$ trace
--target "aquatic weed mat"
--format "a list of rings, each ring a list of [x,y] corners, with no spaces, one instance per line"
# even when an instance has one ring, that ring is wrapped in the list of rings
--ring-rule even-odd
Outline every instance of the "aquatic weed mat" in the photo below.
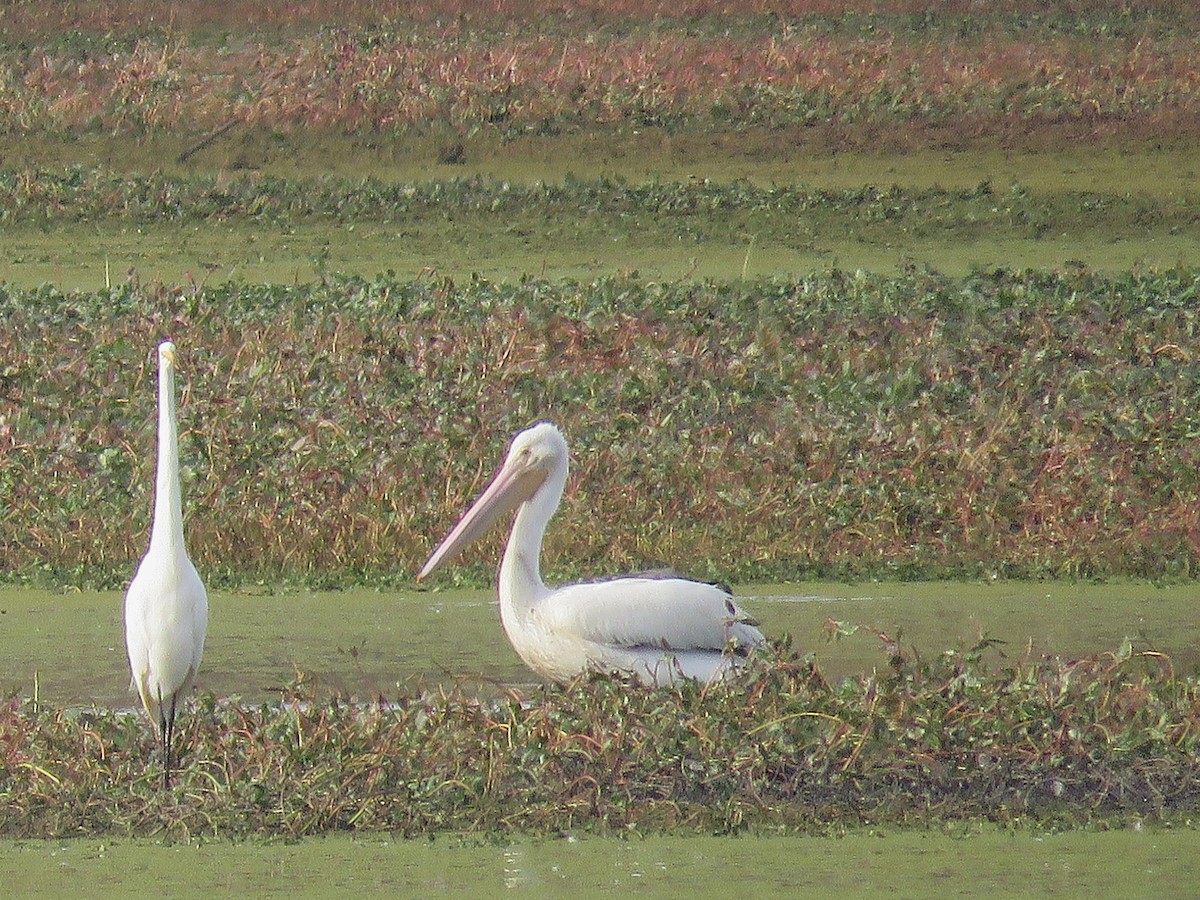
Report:
[[[147,280],[215,284],[232,280],[293,283],[338,272],[369,277],[383,270],[519,279],[534,276],[593,278],[612,273],[639,273],[650,279],[744,279],[845,267],[894,272],[920,266],[962,274],[985,265],[1092,268],[1105,272],[1200,263],[1200,231],[1194,211],[1200,191],[1185,158],[1173,151],[1109,151],[1088,161],[1042,156],[1019,161],[959,154],[947,165],[939,158],[904,162],[905,171],[937,172],[955,186],[878,184],[877,179],[907,179],[881,158],[831,162],[843,187],[814,187],[783,158],[767,163],[769,179],[704,178],[653,138],[635,147],[615,136],[611,145],[594,135],[581,141],[612,156],[580,158],[576,175],[563,162],[578,144],[503,151],[524,161],[501,177],[483,160],[483,176],[407,158],[397,170],[362,146],[317,140],[302,175],[239,171],[137,174],[81,164],[12,166],[0,170],[0,215],[8,240],[0,261],[0,279],[19,285],[94,289],[124,282],[132,272]],[[369,177],[337,176],[319,162],[370,157]],[[612,173],[609,162],[633,159],[646,167],[630,181]],[[710,159],[707,141],[695,161],[701,172],[730,171]],[[749,144],[777,146],[779,136],[761,133],[738,141],[745,153]],[[67,145],[56,145],[50,155],[75,159]],[[1073,184],[1060,183],[1053,174],[1074,171]],[[814,158],[792,149],[795,163]],[[160,142],[137,151],[152,157]],[[665,178],[651,158],[669,167]]]
[[[7,131],[181,133],[194,147],[234,126],[297,132],[323,129],[391,134],[436,123],[508,134],[551,133],[621,123],[633,127],[734,129],[751,125],[877,129],[861,140],[920,141],[923,128],[944,129],[931,140],[987,140],[999,131],[1015,134],[1064,123],[1082,126],[1094,135],[1135,134],[1152,137],[1194,134],[1199,95],[1192,73],[1197,51],[1196,11],[1179,2],[1033,4],[1022,0],[988,5],[921,2],[783,2],[592,3],[518,2],[480,5],[453,0],[418,4],[309,3],[301,16],[242,2],[208,3],[202,12],[156,2],[113,3],[94,10],[83,4],[11,3],[0,45],[5,103],[0,104],[0,127]]]
[[[744,181],[627,181],[605,175],[523,183],[476,175],[406,182],[374,177],[282,177],[253,173],[236,175],[140,174],[80,165],[56,168],[30,165],[0,168],[0,220],[12,226],[94,225],[241,224],[280,229],[307,223],[347,226],[371,223],[402,228],[411,240],[427,239],[423,230],[477,224],[496,236],[523,229],[563,240],[636,233],[697,247],[718,239],[734,243],[738,234],[796,249],[812,249],[822,238],[882,242],[890,235],[949,240],[1038,239],[1055,233],[1145,236],[1156,232],[1185,233],[1196,228],[1195,197],[1075,190],[1033,191],[1019,183],[1001,186],[985,180],[963,188],[916,188],[874,183],[842,189],[821,189],[801,184],[763,186]]]
[[[812,665],[780,646],[763,655],[744,678],[732,684],[644,690],[618,679],[595,676],[561,688],[508,693],[487,701],[452,691],[433,696],[399,694],[361,706],[299,682],[270,705],[246,706],[205,695],[180,721],[181,768],[169,790],[163,790],[151,729],[139,715],[107,711],[42,709],[14,697],[0,709],[0,835],[6,838],[100,835],[301,836],[337,831],[390,832],[407,836],[440,833],[683,831],[725,833],[764,828],[818,833],[867,824],[923,825],[968,820],[1055,828],[1190,824],[1200,802],[1200,680],[1175,673],[1168,658],[1127,643],[1114,653],[1081,660],[1027,659],[1008,664],[986,639],[974,648],[925,660],[892,644],[882,671],[830,685]]]
[[[180,346],[181,467],[189,549],[211,586],[287,581],[317,586],[410,583],[432,536],[447,531],[514,433],[542,417],[556,420],[572,442],[572,476],[546,553],[553,581],[675,564],[693,575],[739,583],[873,577],[1194,577],[1200,560],[1200,373],[1194,354],[1200,325],[1200,275],[1182,269],[1123,273],[987,271],[960,278],[917,271],[890,278],[835,270],[800,278],[742,282],[648,282],[635,277],[553,282],[331,277],[300,285],[168,286],[131,282],[99,293],[0,287],[0,498],[4,575],[22,582],[121,587],[144,547],[153,478],[153,347],[166,336]],[[463,586],[491,583],[494,543],[450,576]]]

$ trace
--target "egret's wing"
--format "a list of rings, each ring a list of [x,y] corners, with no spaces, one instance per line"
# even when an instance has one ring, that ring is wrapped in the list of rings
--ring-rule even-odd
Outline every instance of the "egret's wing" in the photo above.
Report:
[[[199,575],[189,560],[187,565],[188,571],[184,578],[184,590],[186,597],[184,607],[190,612],[191,628],[190,634],[191,652],[191,674],[193,678],[198,671],[201,663],[206,635],[208,618],[208,603],[207,592]]]
[[[722,586],[675,576],[651,574],[569,585],[554,591],[544,606],[545,621],[551,631],[573,634],[585,640],[628,648],[639,647],[678,650],[723,650],[732,642],[743,648],[761,645],[765,640],[753,621],[734,603],[730,592]]]
[[[149,670],[150,638],[146,626],[146,610],[150,597],[146,579],[135,576],[127,591],[124,602],[124,618],[127,653],[131,671],[131,689],[137,692],[147,711],[153,718],[152,700],[146,688],[145,680]]]

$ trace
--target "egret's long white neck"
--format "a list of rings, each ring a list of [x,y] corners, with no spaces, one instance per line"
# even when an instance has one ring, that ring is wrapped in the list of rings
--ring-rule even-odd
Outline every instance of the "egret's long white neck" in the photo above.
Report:
[[[565,458],[560,465],[556,466],[533,495],[518,507],[511,533],[501,563],[498,579],[498,589],[502,618],[507,619],[515,615],[518,620],[524,618],[550,591],[543,582],[540,572],[540,554],[547,527],[561,501],[567,478],[567,464]]]
[[[158,380],[158,442],[155,502],[150,541],[151,546],[183,552],[184,546],[181,494],[179,475],[179,460],[174,375],[174,366],[160,358]]]

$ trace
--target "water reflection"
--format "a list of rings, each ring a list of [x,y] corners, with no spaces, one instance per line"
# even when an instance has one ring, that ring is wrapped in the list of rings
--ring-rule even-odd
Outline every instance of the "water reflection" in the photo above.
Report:
[[[530,880],[523,867],[523,860],[525,856],[524,848],[519,845],[505,848],[503,855],[504,863],[504,883],[506,888],[521,888],[527,886]]]

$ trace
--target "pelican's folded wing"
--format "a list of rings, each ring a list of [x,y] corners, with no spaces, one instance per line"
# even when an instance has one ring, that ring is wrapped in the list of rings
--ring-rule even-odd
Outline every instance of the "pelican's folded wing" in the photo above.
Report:
[[[722,650],[731,645],[744,649],[762,645],[766,640],[753,621],[733,601],[731,592],[722,586],[671,575],[648,574],[570,585],[556,590],[542,611],[546,626],[553,632],[572,634],[585,640],[624,647],[644,647],[675,650]]]

